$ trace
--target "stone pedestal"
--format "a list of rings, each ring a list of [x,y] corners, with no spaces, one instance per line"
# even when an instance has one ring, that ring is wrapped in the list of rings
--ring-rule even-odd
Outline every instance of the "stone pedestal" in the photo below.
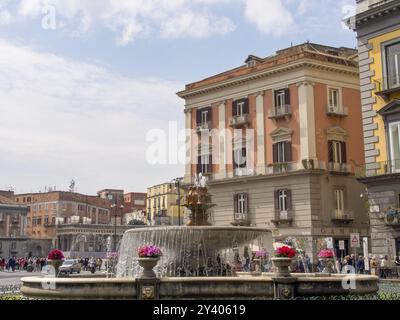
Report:
[[[280,276],[272,278],[274,285],[274,299],[279,300],[291,300],[295,298],[296,294],[297,278],[293,277],[278,277]]]

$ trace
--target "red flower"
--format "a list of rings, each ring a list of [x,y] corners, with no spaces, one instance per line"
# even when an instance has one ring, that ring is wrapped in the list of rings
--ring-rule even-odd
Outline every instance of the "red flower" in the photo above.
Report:
[[[64,259],[64,255],[62,251],[55,249],[53,250],[51,250],[48,255],[47,259],[50,260],[62,260]]]
[[[328,249],[323,249],[325,250],[321,250],[318,256],[321,258],[332,258],[334,257],[334,253],[333,251]]]
[[[297,252],[293,249],[287,246],[283,246],[281,247],[276,249],[275,252],[275,256],[278,257],[282,257],[293,258],[295,255],[296,257]]]

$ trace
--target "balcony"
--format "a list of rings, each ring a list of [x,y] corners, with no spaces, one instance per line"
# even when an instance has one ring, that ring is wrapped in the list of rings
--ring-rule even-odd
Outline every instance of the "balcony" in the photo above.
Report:
[[[332,106],[328,105],[326,111],[327,116],[333,117],[337,117],[341,118],[349,116],[348,115],[348,109],[347,107],[339,106]]]
[[[282,105],[284,106],[275,107],[271,110],[270,110],[268,114],[268,118],[275,121],[280,119],[284,118],[287,120],[289,120],[292,114],[290,105]]]
[[[250,223],[250,219],[246,214],[240,213],[235,213],[234,216],[234,220],[231,224],[231,225],[236,226],[250,226],[251,222]]]
[[[353,210],[347,209],[340,210],[336,209],[333,209],[332,214],[332,219],[331,219],[333,223],[348,224],[354,221],[354,214]]]
[[[273,163],[268,165],[267,172],[269,174],[277,174],[291,172],[296,170],[296,164],[291,162],[282,162],[278,163]]]
[[[201,124],[197,124],[196,131],[198,134],[202,134],[204,132],[209,132],[211,130],[212,126],[211,120],[207,122]]]
[[[330,172],[340,173],[347,174],[351,173],[351,166],[345,163],[342,163],[330,162],[329,161],[327,170]]]
[[[375,80],[375,94],[385,99],[385,100],[389,100],[391,94],[400,92],[400,75],[392,75],[390,76]]]
[[[254,170],[244,167],[246,168],[235,168],[234,171],[234,176],[237,177],[246,176],[250,176],[254,175]]]
[[[234,128],[238,128],[247,127],[250,123],[250,119],[248,114],[246,114],[239,116],[235,116],[231,119],[230,124],[230,126]]]
[[[400,159],[394,159],[396,160],[391,160],[363,165],[365,166],[360,166],[356,167],[355,173],[357,178],[365,178],[383,176],[387,175],[400,174]]]
[[[275,212],[275,219],[270,221],[273,223],[277,226],[282,225],[291,225],[291,224],[293,221],[293,212],[292,210],[288,210],[280,211],[279,210]]]

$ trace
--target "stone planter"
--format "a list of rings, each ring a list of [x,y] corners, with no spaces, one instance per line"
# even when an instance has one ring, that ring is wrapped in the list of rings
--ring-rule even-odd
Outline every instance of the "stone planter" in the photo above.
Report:
[[[278,268],[278,276],[283,277],[291,277],[289,267],[291,266],[292,262],[292,258],[282,257],[276,257],[271,259],[274,265],[274,266]]]
[[[321,258],[320,256],[319,260],[322,264],[324,268],[322,272],[322,273],[327,274],[335,273],[335,266],[334,268],[335,263],[333,258]]]
[[[140,277],[138,278],[143,279],[153,279],[157,277],[153,269],[157,264],[159,260],[159,257],[155,258],[138,258],[138,262],[140,266],[144,269]]]
[[[55,272],[55,277],[58,277],[59,273],[59,269],[63,263],[63,260],[48,260],[48,264],[52,266],[54,268]]]

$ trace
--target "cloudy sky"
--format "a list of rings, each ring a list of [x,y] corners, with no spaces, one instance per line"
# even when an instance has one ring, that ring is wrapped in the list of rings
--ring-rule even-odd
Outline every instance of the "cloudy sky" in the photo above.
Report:
[[[148,186],[164,182],[184,173],[183,164],[150,164],[146,157],[149,144],[145,136],[151,129],[160,129],[168,133],[169,122],[175,121],[180,129],[184,124],[183,102],[174,94],[189,83],[242,64],[249,53],[265,57],[280,49],[309,40],[326,45],[356,47],[355,34],[343,27],[341,20],[354,12],[354,0],[25,0],[0,0],[0,189],[14,188],[17,193],[43,191],[46,186],[55,186],[60,190],[66,190],[71,179],[75,179],[78,192],[93,194],[101,188],[122,188],[128,191],[145,191]]]

